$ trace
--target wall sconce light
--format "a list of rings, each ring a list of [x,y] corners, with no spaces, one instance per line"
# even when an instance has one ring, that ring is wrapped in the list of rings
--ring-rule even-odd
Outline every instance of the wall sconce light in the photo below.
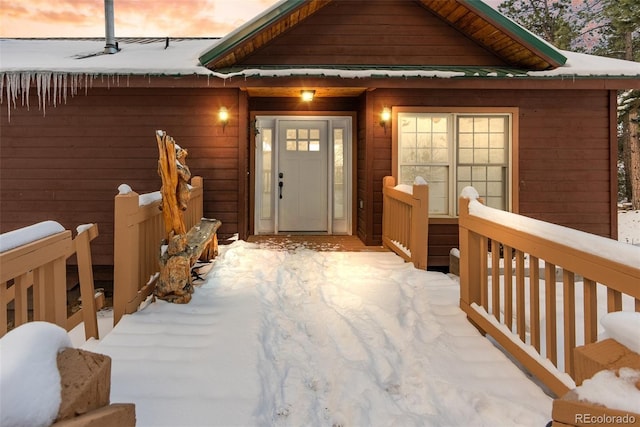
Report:
[[[224,129],[228,123],[229,119],[229,113],[226,107],[221,107],[219,110],[218,114],[218,118],[222,125],[224,132]]]
[[[301,93],[301,97],[302,101],[307,102],[309,102],[313,100],[315,94],[315,90],[302,90]]]
[[[387,125],[391,119],[391,109],[385,106],[382,110],[380,117],[380,126],[384,128],[385,133],[386,135],[386,131]]]

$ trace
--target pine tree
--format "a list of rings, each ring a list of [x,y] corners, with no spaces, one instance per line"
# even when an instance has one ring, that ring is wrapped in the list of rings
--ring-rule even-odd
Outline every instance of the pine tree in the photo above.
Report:
[[[585,52],[602,56],[635,61],[640,61],[640,0],[584,0],[580,2],[569,0],[506,0],[497,7],[499,11],[515,20],[531,31],[559,48]],[[640,209],[640,154],[639,127],[640,91],[636,90],[620,91],[618,98],[618,134],[619,160],[624,166],[619,173],[619,198],[630,200],[634,209]]]

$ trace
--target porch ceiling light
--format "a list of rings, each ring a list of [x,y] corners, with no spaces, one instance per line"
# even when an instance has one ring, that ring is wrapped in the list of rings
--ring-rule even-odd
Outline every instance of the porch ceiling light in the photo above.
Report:
[[[302,90],[301,93],[301,97],[302,101],[309,102],[313,100],[315,94],[315,90]]]
[[[218,118],[223,127],[223,129],[225,128],[229,120],[229,113],[226,107],[221,107],[218,112]]]

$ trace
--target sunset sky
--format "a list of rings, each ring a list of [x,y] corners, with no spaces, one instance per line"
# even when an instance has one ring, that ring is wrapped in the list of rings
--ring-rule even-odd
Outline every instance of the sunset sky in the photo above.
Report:
[[[115,37],[187,37],[223,36],[277,2],[279,0],[115,0]],[[0,0],[0,37],[104,37],[104,0]],[[494,5],[501,0],[486,0],[487,3]]]
[[[279,0],[114,0],[116,37],[167,36],[177,37],[184,36],[223,36]],[[104,0],[0,0],[0,37],[104,37]]]

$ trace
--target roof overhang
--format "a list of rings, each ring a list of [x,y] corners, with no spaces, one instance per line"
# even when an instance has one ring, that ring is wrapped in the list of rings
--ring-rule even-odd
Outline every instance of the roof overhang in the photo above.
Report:
[[[480,0],[413,0],[477,43],[495,54],[513,67],[538,71],[552,69],[563,65],[567,58],[558,50]],[[231,68],[260,48],[301,22],[335,0],[283,0],[254,19],[221,39],[219,43],[202,54],[199,59],[202,64],[212,70],[223,70]]]

